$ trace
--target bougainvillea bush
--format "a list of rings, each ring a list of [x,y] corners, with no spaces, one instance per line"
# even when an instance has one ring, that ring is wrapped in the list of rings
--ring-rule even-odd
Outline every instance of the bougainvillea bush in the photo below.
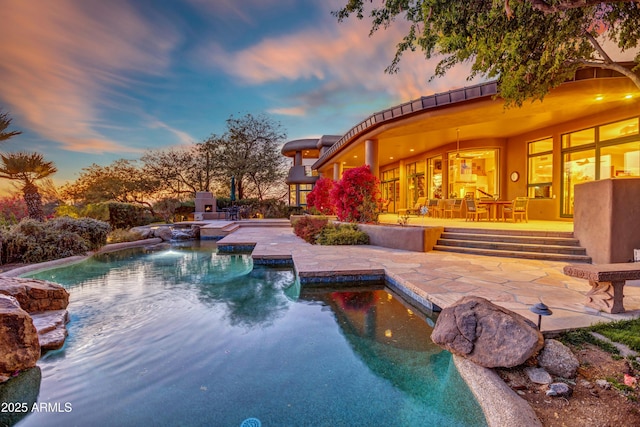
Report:
[[[329,178],[321,177],[316,182],[312,191],[307,196],[307,205],[313,214],[318,213],[324,215],[334,215],[335,211],[333,203],[331,199],[331,192],[334,186],[334,181]]]
[[[377,221],[378,213],[378,207],[381,202],[381,197],[379,189],[379,180],[371,173],[368,165],[364,165],[356,168],[349,169],[344,172],[341,180],[335,183],[331,192],[332,203],[335,207],[335,213],[340,221],[369,223]]]
[[[326,225],[328,224],[328,218],[315,218],[306,216],[299,219],[294,225],[294,230],[295,234],[305,240],[306,242],[314,244],[318,236]]]

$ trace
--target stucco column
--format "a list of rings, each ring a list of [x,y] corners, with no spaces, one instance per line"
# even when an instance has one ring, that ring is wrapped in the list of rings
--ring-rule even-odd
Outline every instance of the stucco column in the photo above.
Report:
[[[334,181],[338,181],[340,179],[341,173],[341,165],[339,162],[335,162],[333,165],[333,179]]]
[[[406,165],[404,159],[399,161],[399,184],[400,189],[399,192],[400,194],[398,195],[399,199],[397,202],[396,208],[407,208],[406,204],[407,196],[407,190]]]
[[[365,141],[365,164],[369,165],[371,172],[374,176],[379,177],[378,152],[378,141],[369,139]]]
[[[295,153],[294,162],[294,166],[298,166],[302,165],[302,152],[300,151],[296,151]]]

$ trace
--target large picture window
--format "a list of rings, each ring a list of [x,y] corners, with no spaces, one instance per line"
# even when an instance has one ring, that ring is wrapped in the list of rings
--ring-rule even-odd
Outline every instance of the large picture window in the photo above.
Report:
[[[477,149],[473,150],[465,150],[449,154],[448,185],[448,198],[457,198],[470,197],[474,198],[487,197],[498,197],[498,178],[499,174],[498,167],[498,149]]]
[[[413,207],[419,197],[426,197],[425,184],[425,161],[421,161],[406,165],[407,179],[407,206]]]
[[[636,117],[562,135],[562,153],[563,159],[561,216],[572,216],[574,204],[574,186],[579,183],[596,180],[631,176],[636,177],[640,176],[640,141],[639,126],[640,118]]]
[[[543,140],[528,143],[528,198],[552,198],[553,158],[553,138],[548,138]]]

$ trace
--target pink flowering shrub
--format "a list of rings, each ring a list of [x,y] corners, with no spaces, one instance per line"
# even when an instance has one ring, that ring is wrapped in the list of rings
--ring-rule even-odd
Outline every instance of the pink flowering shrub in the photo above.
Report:
[[[381,197],[379,189],[379,180],[371,173],[368,165],[364,165],[356,168],[349,169],[344,172],[341,180],[335,183],[331,192],[331,196],[339,221],[370,223],[377,221],[378,213],[378,207],[381,202]]]
[[[334,215],[334,206],[331,199],[331,191],[334,186],[334,182],[333,179],[321,177],[316,182],[312,191],[307,196],[307,207],[314,213],[319,213],[325,215]]]

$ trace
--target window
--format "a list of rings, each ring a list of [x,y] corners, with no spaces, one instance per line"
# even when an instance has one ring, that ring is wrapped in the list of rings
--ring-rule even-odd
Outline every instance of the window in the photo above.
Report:
[[[576,132],[562,135],[562,189],[561,216],[572,216],[574,203],[574,185],[582,182],[628,176],[640,176],[640,139],[639,126],[640,118],[636,117],[612,123],[605,124]]]
[[[407,179],[407,206],[413,207],[419,197],[426,197],[425,186],[425,161],[421,161],[406,165]]]
[[[300,184],[299,187],[299,206],[306,206],[307,204],[307,194],[311,192],[313,188],[313,184]]]
[[[443,198],[442,183],[443,176],[442,163],[442,156],[437,156],[428,160],[429,172],[428,180],[429,186],[429,198],[434,199],[439,199]]]
[[[549,138],[542,140],[528,143],[528,178],[527,182],[528,188],[528,198],[552,198],[553,157],[553,138]]]
[[[474,150],[465,150],[454,153],[449,153],[448,158],[449,163],[448,176],[448,197],[453,198],[474,197],[472,198],[489,197],[498,197],[498,149],[476,149]]]
[[[289,202],[290,206],[299,206],[297,200],[297,185],[293,184],[289,186]]]
[[[381,193],[384,200],[390,201],[390,204],[388,206],[388,212],[395,212],[397,207],[397,203],[400,190],[399,172],[399,168],[395,168],[390,170],[382,172],[381,175]]]

